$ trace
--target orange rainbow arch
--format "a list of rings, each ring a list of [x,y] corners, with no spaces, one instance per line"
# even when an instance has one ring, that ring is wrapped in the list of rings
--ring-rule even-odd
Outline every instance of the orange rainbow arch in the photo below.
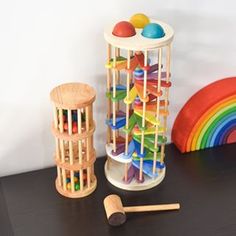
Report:
[[[174,123],[171,136],[172,140],[182,153],[208,148],[228,143],[236,142],[236,77],[232,77],[228,78],[222,79],[208,85],[200,90],[190,98],[180,111]]]

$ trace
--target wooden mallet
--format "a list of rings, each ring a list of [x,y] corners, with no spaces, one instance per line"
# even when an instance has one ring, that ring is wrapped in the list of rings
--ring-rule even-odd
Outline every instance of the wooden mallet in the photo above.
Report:
[[[141,212],[158,211],[175,210],[180,209],[180,204],[178,203],[171,204],[151,205],[137,206],[123,207],[122,202],[119,196],[114,194],[110,195],[108,195],[104,200],[104,205],[106,213],[107,218],[110,225],[114,226],[118,226],[123,224],[126,220],[126,216],[125,213],[128,212]]]

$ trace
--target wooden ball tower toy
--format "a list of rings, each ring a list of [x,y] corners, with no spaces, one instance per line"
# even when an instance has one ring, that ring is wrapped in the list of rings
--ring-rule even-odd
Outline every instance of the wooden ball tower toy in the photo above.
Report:
[[[96,157],[93,145],[93,134],[95,129],[95,125],[93,119],[93,111],[92,107],[96,94],[94,89],[86,84],[78,83],[68,83],[56,87],[51,91],[50,95],[53,106],[54,121],[52,125],[52,132],[55,138],[56,145],[55,160],[57,167],[57,171],[56,188],[58,192],[64,196],[72,198],[78,198],[87,196],[95,190],[97,183],[96,177],[94,173],[94,164]]]
[[[106,93],[108,110],[106,122],[107,126],[107,142],[106,146],[107,160],[105,166],[105,174],[109,182],[115,186],[122,189],[134,191],[149,189],[159,184],[165,176],[166,168],[164,163],[167,126],[168,107],[169,103],[170,73],[171,45],[174,35],[173,29],[165,23],[155,20],[151,20],[143,14],[137,14],[131,17],[130,21],[123,21],[110,25],[105,29],[104,36],[107,43],[107,61],[105,66],[107,70],[107,89]]]

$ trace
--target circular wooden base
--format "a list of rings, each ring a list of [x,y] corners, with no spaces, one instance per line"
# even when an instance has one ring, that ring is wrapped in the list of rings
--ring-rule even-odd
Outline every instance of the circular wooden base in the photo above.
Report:
[[[127,184],[123,181],[124,173],[124,164],[122,163],[117,162],[111,159],[109,159],[109,165],[107,160],[104,167],[104,168],[106,179],[113,185],[121,189],[132,191],[137,191],[146,190],[154,187],[161,183],[165,176],[166,168],[165,168],[160,172],[156,178],[151,178],[145,175],[144,174],[145,181],[142,183],[137,183],[135,179],[132,180],[131,183]]]
[[[80,198],[85,197],[92,193],[96,188],[97,184],[97,180],[95,176],[94,175],[94,179],[92,183],[91,182],[91,187],[89,189],[87,188],[83,191],[76,191],[73,193],[72,193],[68,191],[64,191],[62,187],[58,185],[58,181],[56,178],[55,184],[57,191],[62,195],[69,198]]]

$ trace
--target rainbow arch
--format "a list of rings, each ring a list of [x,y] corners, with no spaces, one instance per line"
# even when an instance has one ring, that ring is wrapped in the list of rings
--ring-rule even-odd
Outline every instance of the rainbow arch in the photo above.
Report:
[[[171,136],[172,140],[182,153],[199,150],[229,143],[236,142],[236,77],[232,77],[228,78],[222,79],[208,85],[200,90],[189,99],[178,114],[174,123]]]

